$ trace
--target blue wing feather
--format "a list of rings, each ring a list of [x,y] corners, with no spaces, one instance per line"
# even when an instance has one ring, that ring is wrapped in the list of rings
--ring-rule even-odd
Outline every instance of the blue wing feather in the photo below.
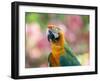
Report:
[[[66,53],[65,54],[61,54],[60,59],[60,65],[63,66],[77,66],[82,65],[80,63],[74,55],[71,49],[72,48],[67,47],[65,43],[65,49]]]

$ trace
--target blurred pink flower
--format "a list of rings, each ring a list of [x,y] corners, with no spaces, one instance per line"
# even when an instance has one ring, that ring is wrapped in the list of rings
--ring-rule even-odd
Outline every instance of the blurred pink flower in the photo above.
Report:
[[[28,55],[30,58],[31,59],[37,59],[41,57],[41,51],[37,48],[32,48],[34,49],[30,49],[28,53]]]
[[[41,64],[40,67],[48,67],[48,63],[43,63],[45,64]]]
[[[38,42],[42,39],[43,36],[39,25],[38,23],[32,23],[30,24],[26,24],[26,51],[28,55],[30,58],[31,59],[36,59],[40,58],[41,54],[42,54],[39,48],[36,46]]]
[[[41,30],[39,24],[35,23],[31,23],[33,24],[26,24],[26,39],[29,40],[33,40],[30,42],[34,43],[38,42],[42,37],[42,35]]]
[[[33,23],[31,24],[26,24],[26,51],[29,51],[31,49],[35,49],[33,48],[38,42],[39,41],[40,41],[42,37],[42,33],[41,32],[40,27],[37,23]]]
[[[50,48],[49,45],[50,47],[48,40],[47,41],[47,36],[43,34],[43,33],[40,28],[39,24],[35,23],[31,23],[33,24],[26,24],[26,49],[27,55],[31,60],[34,59],[39,59],[42,55],[47,53]]]
[[[43,35],[45,36],[37,43],[37,47],[38,47],[42,50],[47,51],[50,50],[50,46],[48,40],[47,41],[47,36]],[[46,50],[44,50],[44,49],[45,49]]]
[[[83,22],[81,18],[81,16],[74,15],[71,15],[67,16],[67,25],[68,27],[71,31],[76,32],[80,30],[83,26]]]
[[[73,32],[69,31],[66,31],[65,35],[66,33],[65,37],[68,42],[72,43],[76,41],[77,41],[76,36]]]

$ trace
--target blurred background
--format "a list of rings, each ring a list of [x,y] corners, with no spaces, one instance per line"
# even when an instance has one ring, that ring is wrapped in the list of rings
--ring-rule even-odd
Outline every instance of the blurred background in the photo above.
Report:
[[[72,49],[75,54],[75,55],[81,63],[83,65],[88,65],[89,63],[89,16],[87,15],[73,15],[67,14],[69,15],[62,14],[46,13],[38,13],[30,12],[26,12],[25,15],[26,35],[25,39],[26,37],[25,44],[26,42],[25,52],[26,50],[25,62],[25,67],[28,68],[45,67],[49,67],[48,64],[48,55],[49,55],[51,51],[49,42],[48,41],[46,31],[47,33],[47,25],[50,23],[54,24],[60,27],[63,31],[65,35],[65,39],[66,41]]]

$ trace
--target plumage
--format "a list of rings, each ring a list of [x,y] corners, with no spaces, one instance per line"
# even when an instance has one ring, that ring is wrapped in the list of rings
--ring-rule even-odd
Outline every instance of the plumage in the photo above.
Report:
[[[50,54],[48,59],[49,63],[49,64],[51,67],[62,66],[77,66],[81,64],[79,62],[72,51],[70,47],[67,43],[66,41],[65,43],[64,35],[62,30],[55,26],[50,26],[49,24],[49,30],[48,39],[50,40],[51,50],[52,50]],[[54,33],[56,34],[53,34]]]
[[[79,61],[77,59],[70,48],[66,46],[68,45],[65,44],[65,50],[66,52],[62,55],[60,55],[60,66],[76,66],[80,65]]]

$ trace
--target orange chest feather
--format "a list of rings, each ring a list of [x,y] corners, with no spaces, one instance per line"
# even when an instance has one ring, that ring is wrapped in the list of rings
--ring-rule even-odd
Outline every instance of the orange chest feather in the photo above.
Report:
[[[58,39],[57,42],[52,42],[51,45],[52,54],[50,59],[52,66],[59,66],[60,62],[59,64],[60,59],[60,55],[65,53],[64,46],[64,38],[63,33],[61,33],[59,41]]]
[[[51,59],[51,64],[54,66],[59,66],[60,62],[59,64],[60,60],[60,56],[62,53],[63,55],[65,51],[64,50],[64,46],[57,46],[59,45],[55,46],[57,45],[52,45],[52,55],[50,61]]]

